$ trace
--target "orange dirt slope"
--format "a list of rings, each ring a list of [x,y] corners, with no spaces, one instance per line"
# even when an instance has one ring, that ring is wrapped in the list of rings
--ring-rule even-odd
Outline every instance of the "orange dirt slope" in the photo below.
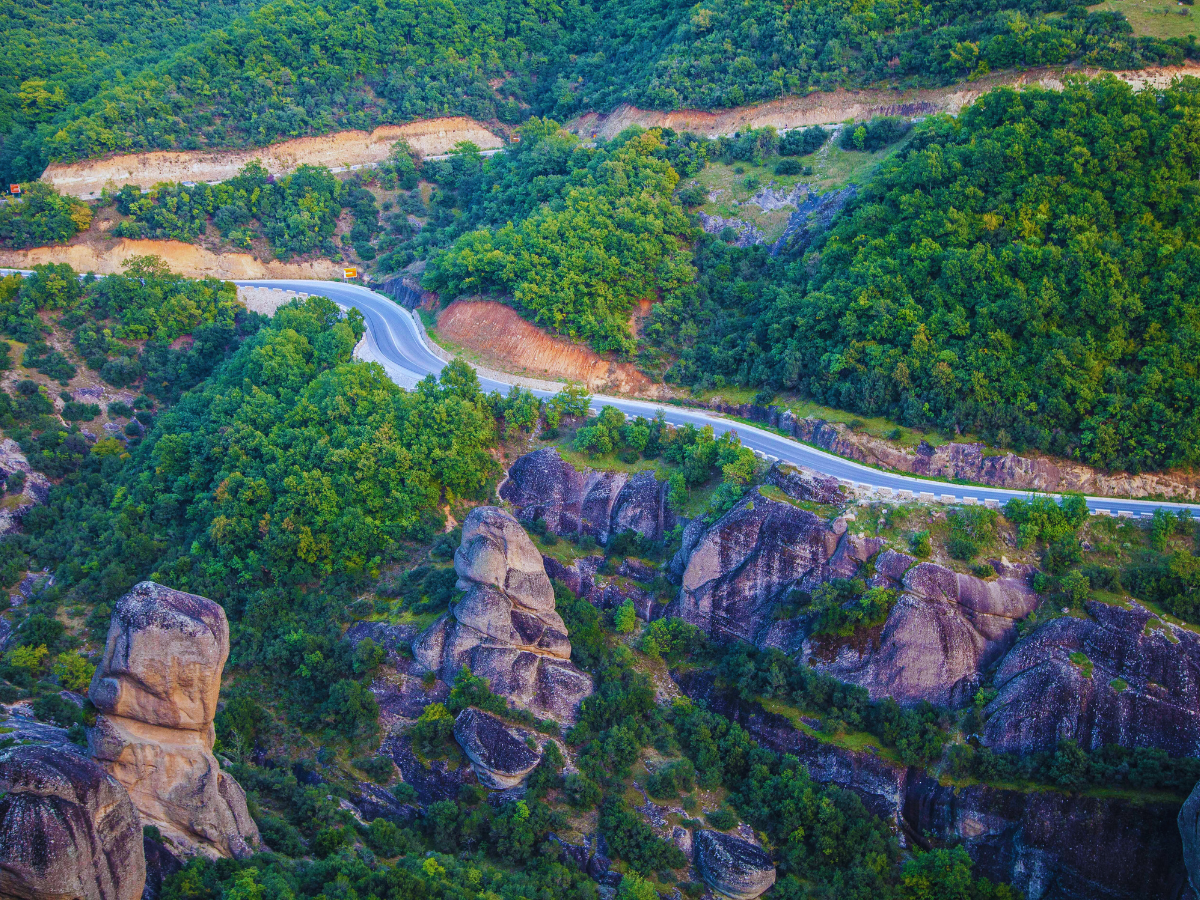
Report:
[[[582,345],[548,334],[520,317],[511,307],[492,300],[458,300],[438,314],[437,335],[468,351],[468,355],[482,364],[505,371],[553,380],[567,380],[582,383],[590,390],[608,393],[634,394],[656,398],[668,395],[663,385],[655,383],[632,364],[608,359]]]

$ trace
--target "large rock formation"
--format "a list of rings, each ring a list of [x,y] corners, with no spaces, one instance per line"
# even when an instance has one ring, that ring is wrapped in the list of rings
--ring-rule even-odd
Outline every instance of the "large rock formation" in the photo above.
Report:
[[[999,692],[986,709],[985,742],[996,749],[1020,752],[1052,750],[1061,739],[1072,739],[1088,751],[1110,744],[1161,748],[1174,755],[1200,755],[1200,637],[1189,630],[1165,624],[1136,602],[1127,609],[1094,601],[1086,604],[1087,617],[1062,616],[1041,626],[1017,644],[1001,661],[993,681]]]
[[[562,618],[555,612],[553,590],[539,553],[514,517],[495,507],[478,507],[463,522],[462,543],[454,556],[459,588],[467,595],[413,643],[416,660],[449,683],[463,666],[489,681],[491,690],[535,714],[565,722],[574,721],[579,702],[592,691],[591,678],[569,662],[571,648]]]
[[[1029,571],[1023,567],[1010,567],[997,560],[994,564],[1004,574],[991,581],[960,573],[889,550],[878,555],[871,583],[903,591],[880,632],[848,641],[808,640],[804,646],[811,664],[827,673],[866,688],[874,699],[890,696],[902,703],[928,702],[955,707],[969,701],[977,690],[981,672],[1015,642],[1017,622],[1035,609],[1038,599],[1029,584]]]
[[[454,724],[454,736],[470,761],[480,783],[493,790],[502,790],[519,785],[540,762],[541,753],[527,744],[528,733],[508,726],[496,716],[472,707],[459,712]]]
[[[1177,806],[1170,802],[1089,796],[1051,791],[1015,791],[981,785],[961,786],[939,784],[935,776],[913,776],[907,786],[903,818],[908,831],[922,840],[961,843],[975,860],[975,874],[1011,884],[1031,900],[1179,900],[1185,887],[1186,875],[1176,823]]]
[[[658,481],[651,471],[632,474],[576,469],[561,458],[555,448],[545,448],[521,457],[510,468],[507,479],[500,489],[500,496],[513,505],[518,519],[529,523],[541,517],[555,534],[588,534],[605,544],[610,536],[631,530],[657,542],[676,524],[667,502],[669,483]]]
[[[1189,885],[1196,896],[1200,897],[1200,783],[1198,783],[1180,809],[1177,819],[1183,850],[1183,859],[1187,871]]]
[[[694,842],[697,869],[706,883],[720,894],[733,900],[753,900],[765,892],[776,882],[776,871],[768,856],[758,846],[734,836],[711,830],[700,830],[695,835]]]
[[[754,643],[773,643],[764,633],[772,626],[774,609],[794,587],[809,590],[831,577],[830,560],[838,546],[839,536],[820,518],[789,503],[771,500],[754,491],[708,529],[693,523],[685,531],[683,545],[671,567],[681,574],[682,585],[675,614],[717,638],[735,638]]]
[[[156,826],[178,852],[242,858],[259,844],[259,833],[247,810],[244,792],[232,777],[221,771],[213,754],[215,716],[222,670],[229,653],[229,630],[223,609],[213,601],[144,581],[117,601],[103,656],[88,693],[101,714],[87,736],[91,752],[126,789],[145,822]]]
[[[776,461],[764,476],[764,483],[778,488],[785,494],[795,500],[808,501],[824,504],[841,505],[846,499],[836,478],[805,470]]]
[[[94,762],[74,752],[46,746],[23,746],[0,752],[0,897],[27,900],[139,900],[147,877],[139,816],[124,788]]]
[[[705,702],[710,709],[740,723],[760,745],[798,758],[816,782],[841,786],[857,794],[872,813],[888,819],[919,845],[931,841],[963,844],[976,862],[975,874],[1015,884],[1031,900],[1094,900],[1179,900],[1185,860],[1176,833],[1177,804],[1152,800],[1146,801],[993,788],[985,785],[943,786],[917,768],[891,762],[872,750],[854,750],[807,735],[782,715],[766,711],[761,704],[740,699],[735,689],[721,686],[711,673],[690,673],[678,678],[685,695]],[[1200,816],[1200,792],[1179,816],[1178,831],[1184,833],[1184,848],[1200,846],[1195,825]],[[1200,853],[1192,851],[1196,869],[1200,873]]]

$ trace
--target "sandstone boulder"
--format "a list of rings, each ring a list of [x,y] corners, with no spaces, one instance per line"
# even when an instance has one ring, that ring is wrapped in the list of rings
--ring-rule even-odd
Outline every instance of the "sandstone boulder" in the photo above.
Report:
[[[1086,605],[1087,618],[1065,616],[1047,622],[1017,644],[1001,661],[993,681],[999,693],[985,710],[988,716],[982,737],[994,749],[1026,753],[1054,749],[1060,739],[1072,739],[1088,751],[1113,743],[1126,747],[1157,747],[1175,755],[1200,755],[1200,635],[1164,623],[1138,604],[1126,609],[1093,601]]]
[[[449,684],[463,667],[488,680],[492,690],[535,714],[565,722],[574,720],[580,700],[592,691],[591,679],[569,662],[571,649],[565,625],[554,608],[553,590],[539,553],[515,519],[496,507],[478,507],[464,520],[462,544],[454,556],[459,587],[466,596],[412,644],[417,662]]]
[[[541,752],[530,747],[526,740],[530,733],[506,725],[501,719],[489,713],[473,708],[468,708],[459,713],[454,722],[454,736],[470,761],[480,783],[493,790],[502,790],[518,786],[540,762]]]
[[[23,746],[0,752],[0,896],[25,900],[139,900],[147,878],[141,821],[124,788],[94,762],[73,752],[45,746]]]
[[[632,474],[576,469],[561,458],[555,448],[545,448],[521,457],[512,465],[499,495],[513,505],[518,520],[530,523],[541,517],[554,534],[588,534],[605,544],[611,536],[630,530],[657,542],[675,525],[675,517],[667,503],[669,484],[658,480],[651,471]]]
[[[244,858],[260,844],[259,832],[247,810],[244,792],[232,777],[221,771],[212,751],[214,740],[213,722],[223,666],[229,651],[228,624],[221,606],[207,599],[144,581],[117,602],[102,659],[91,684],[90,697],[101,713],[88,734],[89,750],[126,789],[145,822],[157,826],[172,850],[179,853]]]
[[[685,534],[682,569],[682,584],[675,614],[716,638],[735,638],[754,643],[771,623],[775,606],[794,588],[810,590],[831,577],[829,562],[840,540],[818,516],[785,502],[773,501],[754,492],[702,533]]]
[[[733,900],[754,900],[770,888],[776,881],[776,870],[769,857],[758,846],[734,836],[711,830],[702,830],[695,833],[694,842],[697,868],[702,878],[713,890]]]
[[[118,601],[111,623],[103,659],[96,671],[88,694],[99,711],[163,727],[190,730],[209,728],[215,717],[222,670],[229,653],[228,625],[223,609],[211,600],[143,581]]]

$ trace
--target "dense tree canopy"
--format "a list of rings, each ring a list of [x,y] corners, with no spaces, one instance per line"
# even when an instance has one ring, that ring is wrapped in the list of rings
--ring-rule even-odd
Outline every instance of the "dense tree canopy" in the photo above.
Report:
[[[0,18],[6,55],[0,67],[0,177],[33,179],[50,159],[72,159],[145,149],[259,144],[298,135],[455,113],[514,123],[536,113],[565,117],[587,108],[606,110],[623,101],[658,108],[730,106],[832,87],[883,82],[946,83],[995,69],[1073,62],[1115,68],[1179,62],[1196,51],[1194,43],[1134,37],[1120,13],[1094,13],[1068,0],[933,0],[912,4],[881,0],[850,7],[828,0],[797,6],[781,0],[749,4],[707,0],[699,4],[573,2],[549,7],[521,0],[448,0],[364,5],[353,0],[196,3],[178,0],[152,6],[105,2],[95,13],[77,4],[22,4],[7,0]]]
[[[490,171],[490,180],[500,188],[497,192],[516,208],[525,207],[544,189],[537,181],[549,181],[551,202],[494,231],[480,230],[465,234],[449,251],[433,260],[425,284],[449,298],[474,293],[510,295],[531,320],[574,337],[585,337],[600,349],[628,351],[634,344],[627,320],[638,301],[676,292],[691,282],[694,274],[683,239],[691,229],[677,202],[671,196],[679,177],[662,156],[663,145],[658,134],[645,131],[609,148],[570,152],[572,172],[530,181],[510,177],[520,173],[520,162]],[[521,154],[528,161],[537,160],[541,130],[524,129],[521,137],[532,146]],[[576,151],[575,140],[551,131],[549,139]]]
[[[42,182],[32,182],[23,186],[23,191],[20,197],[0,206],[0,247],[24,248],[66,241],[90,225],[92,217],[91,210],[86,204],[60,194],[50,185]]]
[[[691,310],[665,303],[653,335],[684,355],[675,373],[688,382],[714,378],[799,390],[831,405],[947,430],[973,430],[1005,445],[1036,447],[1106,466],[1153,468],[1198,462],[1200,310],[1192,287],[1200,276],[1200,191],[1194,175],[1200,162],[1200,83],[1188,81],[1164,92],[1139,92],[1111,79],[1070,84],[1063,92],[1002,90],[986,95],[957,119],[936,118],[873,178],[856,202],[836,221],[819,252],[791,262],[769,260],[761,250],[733,254],[711,242],[699,247],[701,304]]]

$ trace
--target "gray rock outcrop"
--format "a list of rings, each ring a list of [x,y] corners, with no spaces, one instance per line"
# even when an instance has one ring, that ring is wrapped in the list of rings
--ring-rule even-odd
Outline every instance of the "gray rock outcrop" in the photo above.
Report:
[[[826,523],[812,513],[753,492],[707,529],[689,524],[672,569],[681,573],[681,589],[674,613],[715,638],[735,638],[753,643],[761,642],[773,621],[774,608],[794,588],[810,590],[831,577],[830,562],[840,539]]]
[[[454,736],[470,761],[480,783],[493,790],[503,790],[520,785],[541,760],[541,753],[527,744],[528,732],[508,726],[498,717],[475,708],[467,708],[459,713],[454,722]]]
[[[74,752],[46,746],[22,746],[0,752],[0,897],[24,900],[138,900],[142,895],[146,877],[141,821],[125,789],[96,763]]]
[[[764,483],[777,487],[786,495],[797,501],[809,501],[822,504],[839,505],[845,500],[837,479],[814,472],[806,471],[784,463],[775,462],[764,476]]]
[[[764,236],[760,229],[754,225],[743,220],[734,218],[724,218],[719,215],[710,215],[703,212],[698,212],[697,217],[703,231],[708,234],[719,236],[728,228],[735,231],[734,246],[741,248],[752,246],[763,242]]]
[[[938,842],[961,843],[976,862],[974,875],[1010,883],[1029,900],[1175,900],[1185,892],[1186,874],[1178,833],[1176,804],[1149,799],[1111,798],[1051,791],[1015,791],[978,784],[968,786],[941,785],[934,776],[914,775],[907,785],[904,812],[906,831]]]
[[[463,522],[462,543],[454,555],[459,588],[467,594],[412,644],[416,661],[449,683],[463,666],[489,682],[491,690],[532,713],[562,722],[574,722],[579,702],[592,691],[591,678],[569,662],[571,650],[564,622],[555,610],[553,590],[539,553],[514,517],[496,507],[478,507]]]
[[[1075,740],[1084,750],[1096,750],[1107,744],[1161,748],[1174,755],[1200,755],[1200,635],[1166,624],[1136,603],[1128,609],[1093,601],[1086,604],[1087,618],[1065,616],[1048,621],[1018,643],[1002,660],[993,679],[998,692],[985,711],[988,716],[982,736],[993,749],[1026,753],[1052,749],[1063,739]]]
[[[212,750],[215,736],[213,725],[222,672],[229,650],[229,628],[223,609],[211,600],[143,581],[116,602],[102,661],[94,676],[88,695],[101,714],[87,734],[90,752],[127,791],[145,823],[158,827],[171,849],[186,856],[199,852],[212,857],[246,857],[260,844],[259,831],[248,813],[244,792],[232,777],[221,771]]]
[[[776,870],[769,857],[758,846],[734,836],[711,830],[699,830],[694,837],[696,865],[702,878],[714,891],[733,900],[753,900],[761,895],[776,882]]]
[[[931,563],[918,563],[910,557],[888,550],[878,555],[872,584],[902,590],[879,635],[859,635],[853,640],[809,639],[804,646],[811,665],[827,673],[866,688],[874,700],[890,696],[903,704],[927,700],[938,705],[959,706],[969,702],[979,686],[980,674],[1015,642],[1017,622],[1033,611],[1039,599],[1030,586],[1028,569],[995,563],[1006,573],[991,582]]]
[[[561,458],[555,448],[545,448],[521,457],[512,465],[499,495],[512,505],[519,520],[528,523],[543,518],[549,530],[559,535],[588,534],[603,544],[613,535],[630,530],[657,542],[675,525],[676,519],[667,502],[669,484],[656,479],[652,472],[629,473],[579,470]]]
[[[857,194],[857,186],[851,185],[841,189],[820,194],[805,189],[806,195],[802,199],[797,195],[802,187],[798,187],[789,201],[798,208],[790,216],[784,232],[771,248],[771,254],[776,255],[786,248],[797,255],[803,254],[827,231],[834,218]]]
[[[1183,850],[1183,859],[1187,871],[1189,885],[1196,896],[1200,897],[1200,783],[1198,783],[1180,809],[1177,819]]]
[[[48,500],[51,485],[48,479],[43,473],[34,471],[16,441],[10,438],[0,439],[0,482],[6,481],[12,475],[19,472],[23,474],[25,479],[23,488],[15,503],[0,509],[0,537],[18,532],[23,518],[28,511],[35,506],[43,504]]]

